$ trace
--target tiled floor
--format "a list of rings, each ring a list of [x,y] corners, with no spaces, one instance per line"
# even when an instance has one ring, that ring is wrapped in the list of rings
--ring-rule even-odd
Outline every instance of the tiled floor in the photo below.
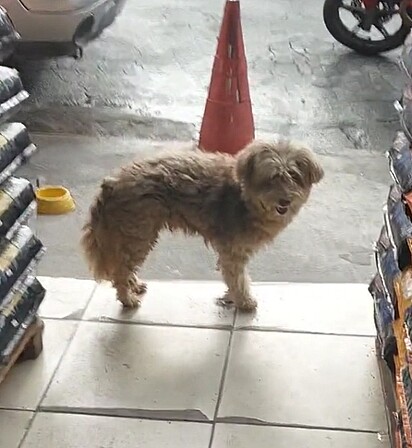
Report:
[[[364,285],[333,285],[257,284],[253,287],[260,306],[256,314],[246,315],[218,306],[214,300],[223,293],[223,285],[215,282],[152,282],[141,309],[136,312],[124,312],[115,300],[113,291],[108,287],[81,280],[40,278],[49,292],[40,312],[45,319],[45,349],[40,359],[19,364],[0,387],[0,448],[113,448],[291,448],[347,448],[353,446],[365,448],[388,448],[387,431],[374,348],[374,331],[371,300]]]

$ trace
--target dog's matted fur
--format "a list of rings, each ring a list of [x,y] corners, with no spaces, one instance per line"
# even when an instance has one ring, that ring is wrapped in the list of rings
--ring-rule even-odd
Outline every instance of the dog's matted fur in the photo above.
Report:
[[[292,220],[309,197],[312,185],[320,181],[324,173],[311,150],[299,143],[280,139],[277,143],[253,142],[234,157],[229,155],[205,153],[199,150],[189,153],[171,155],[135,162],[121,169],[115,177],[105,179],[90,211],[90,217],[83,230],[82,243],[91,269],[96,280],[110,280],[117,291],[117,297],[126,307],[134,307],[140,304],[141,295],[146,291],[146,286],[137,276],[137,272],[156,243],[161,230],[166,229],[172,231],[182,230],[185,234],[202,236],[206,244],[212,247],[218,255],[218,264],[228,288],[224,299],[235,304],[240,309],[251,310],[257,306],[251,295],[246,265],[250,257],[260,248],[274,239]]]

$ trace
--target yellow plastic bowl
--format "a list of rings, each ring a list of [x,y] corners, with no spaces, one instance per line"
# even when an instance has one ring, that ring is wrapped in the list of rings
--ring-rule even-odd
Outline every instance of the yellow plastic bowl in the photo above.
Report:
[[[75,208],[75,203],[69,191],[62,186],[45,186],[37,189],[35,193],[37,201],[37,210],[38,214],[53,215],[64,214],[73,211]]]

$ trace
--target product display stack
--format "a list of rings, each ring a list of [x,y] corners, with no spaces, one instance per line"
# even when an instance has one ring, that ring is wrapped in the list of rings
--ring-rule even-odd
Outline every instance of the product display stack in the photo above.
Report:
[[[401,100],[395,104],[400,116],[400,130],[387,154],[389,161],[389,168],[393,183],[389,190],[384,211],[384,223],[375,247],[375,257],[377,272],[369,287],[374,303],[374,315],[377,332],[377,349],[391,438],[392,446],[398,448],[412,448],[412,442],[412,309],[412,134],[412,35],[405,43],[400,64],[408,77]]]
[[[36,212],[35,192],[29,180],[13,177],[17,168],[27,161],[36,149],[24,125],[10,121],[22,102],[28,98],[28,94],[24,89],[17,71],[0,65],[0,382],[18,359],[27,358],[34,358],[41,352],[43,324],[37,316],[38,308],[45,295],[45,291],[35,276],[36,267],[44,251],[43,246],[29,226]],[[0,7],[0,58],[3,62],[12,53],[14,44],[18,37],[3,10]]]

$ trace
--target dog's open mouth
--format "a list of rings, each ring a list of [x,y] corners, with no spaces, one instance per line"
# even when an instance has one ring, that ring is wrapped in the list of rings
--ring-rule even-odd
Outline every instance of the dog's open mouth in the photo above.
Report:
[[[279,215],[283,215],[287,213],[288,209],[288,207],[278,206],[276,207],[276,211],[277,211]]]

